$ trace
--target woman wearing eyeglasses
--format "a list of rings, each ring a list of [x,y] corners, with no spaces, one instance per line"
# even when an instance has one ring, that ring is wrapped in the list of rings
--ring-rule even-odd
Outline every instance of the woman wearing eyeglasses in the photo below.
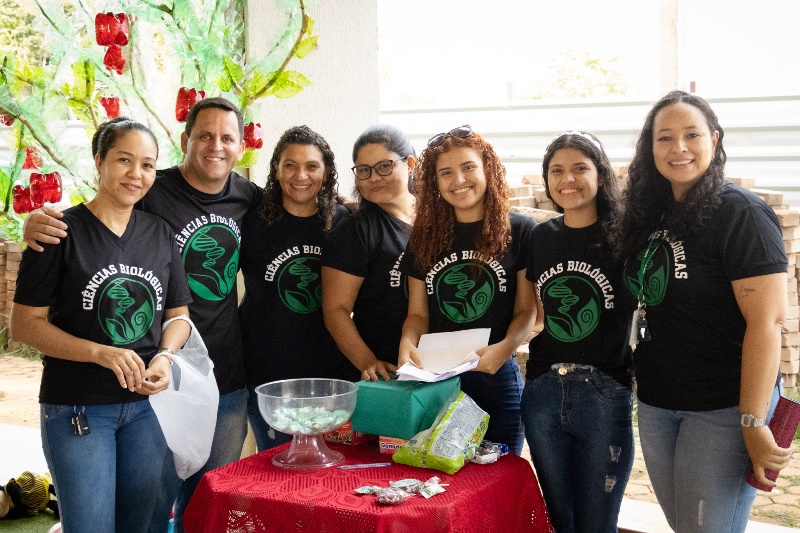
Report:
[[[390,125],[376,125],[365,130],[356,141],[353,148],[354,174],[361,207],[327,236],[323,254],[322,282],[323,286],[323,311],[326,325],[339,348],[354,366],[351,378],[376,381],[379,376],[389,380],[389,372],[395,372],[401,328],[408,306],[406,277],[400,274],[399,265],[410,234],[415,212],[415,199],[410,189],[416,154],[404,132]]]
[[[344,219],[349,210],[336,202],[337,175],[333,152],[324,138],[306,126],[297,126],[285,131],[275,146],[265,189],[257,208],[249,210],[243,221],[240,263],[245,285],[245,296],[239,309],[248,389],[248,417],[259,452],[291,440],[291,436],[271,429],[260,414],[255,388],[266,382],[299,378],[340,378],[345,361],[324,325],[321,306],[321,256],[326,232]]]
[[[490,144],[467,125],[434,136],[420,156],[416,179],[418,203],[417,218],[401,268],[409,277],[409,311],[403,326],[398,365],[410,362],[421,365],[416,351],[421,334],[491,327],[489,346],[479,350],[480,361],[474,371],[462,374],[462,390],[491,416],[485,439],[507,444],[514,453],[519,454],[523,443],[520,403],[523,385],[519,367],[513,359],[516,350],[533,328],[536,314],[533,284],[525,279],[529,236],[536,222],[526,216],[509,212],[509,188],[505,179],[505,169]]]
[[[634,457],[632,418],[631,350],[628,340],[628,326],[635,303],[623,285],[622,262],[614,259],[609,242],[614,216],[620,205],[620,190],[613,169],[599,141],[589,133],[571,130],[558,136],[546,149],[542,169],[547,195],[564,215],[536,226],[531,235],[527,277],[536,284],[537,302],[545,328],[530,343],[530,358],[526,366],[526,386],[522,398],[522,417],[529,446],[553,526],[558,533],[581,532],[616,532],[619,511]]]

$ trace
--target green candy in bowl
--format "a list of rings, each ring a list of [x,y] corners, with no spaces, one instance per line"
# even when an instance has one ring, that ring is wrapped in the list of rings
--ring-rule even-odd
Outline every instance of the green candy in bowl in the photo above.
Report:
[[[266,422],[277,431],[294,435],[289,449],[274,456],[272,462],[279,467],[304,470],[329,467],[344,462],[344,457],[341,453],[330,450],[324,440],[323,435],[340,427],[350,419],[355,408],[358,385],[349,381],[317,378],[306,378],[272,382],[258,386],[255,390],[258,400],[259,409]]]

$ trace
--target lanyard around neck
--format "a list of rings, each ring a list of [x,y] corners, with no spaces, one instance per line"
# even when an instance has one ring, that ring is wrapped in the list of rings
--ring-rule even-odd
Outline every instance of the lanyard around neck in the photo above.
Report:
[[[656,252],[665,239],[666,231],[663,227],[663,224],[666,213],[663,213],[658,225],[662,229],[657,230],[661,235],[660,239],[651,238],[645,251],[637,274],[637,278],[638,284],[636,297],[638,304],[638,308],[641,309],[645,307],[644,296],[644,277],[648,266]]]
[[[636,298],[640,308],[645,306],[644,299],[644,278],[648,265],[652,259],[664,239],[663,234],[660,240],[652,239],[650,240],[643,256],[637,275],[638,284]]]

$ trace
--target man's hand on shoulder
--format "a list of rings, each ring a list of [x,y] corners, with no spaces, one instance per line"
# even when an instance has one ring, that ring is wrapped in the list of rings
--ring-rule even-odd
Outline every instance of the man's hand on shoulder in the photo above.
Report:
[[[66,237],[67,225],[59,220],[63,217],[62,213],[46,206],[31,212],[26,219],[23,225],[23,238],[30,248],[38,252],[42,252],[43,248],[39,243],[48,244],[58,244],[62,238]]]

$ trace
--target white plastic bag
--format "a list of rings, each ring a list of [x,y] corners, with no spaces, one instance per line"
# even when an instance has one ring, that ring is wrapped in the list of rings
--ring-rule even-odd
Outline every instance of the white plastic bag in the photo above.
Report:
[[[207,461],[210,453],[216,422],[219,399],[219,392],[213,372],[213,363],[209,357],[203,340],[192,322],[183,315],[165,322],[164,329],[172,321],[178,319],[188,321],[191,327],[191,333],[186,343],[172,359],[170,384],[167,389],[150,397],[151,406],[155,412],[168,445],[173,454],[177,475],[184,480],[199,470]]]

